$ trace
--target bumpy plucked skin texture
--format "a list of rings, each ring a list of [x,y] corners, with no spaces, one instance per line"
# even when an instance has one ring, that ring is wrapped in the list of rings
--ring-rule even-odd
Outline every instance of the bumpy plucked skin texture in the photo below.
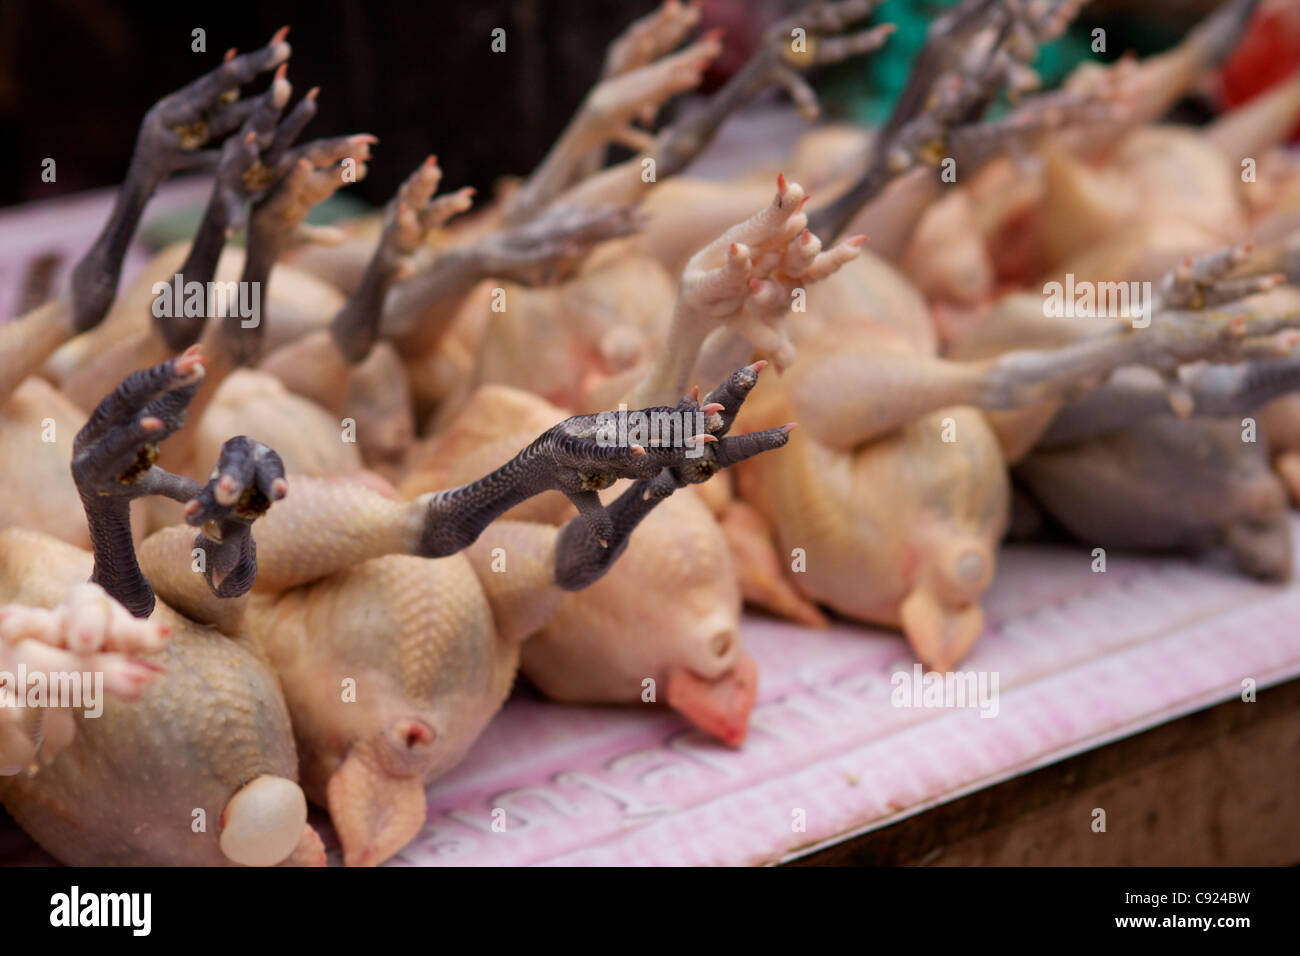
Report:
[[[1236,29],[1228,22],[1196,32],[1172,53],[1145,62],[1119,87],[1130,92],[1120,114],[1132,120],[1108,125],[1092,138],[1084,128],[1067,130],[1043,148],[1043,163],[1008,176],[1008,166],[996,167],[963,186],[983,215],[989,253],[1004,280],[1036,287],[1071,272],[1076,281],[1154,280],[1182,259],[1243,239],[1251,206],[1262,192],[1241,184],[1241,157],[1262,155],[1279,132],[1292,126],[1298,90],[1280,90],[1272,102],[1258,102],[1201,130],[1150,125],[1230,44]],[[1261,471],[1259,447],[1240,441],[1240,428],[1202,421],[1175,422],[1168,420],[1134,425],[1130,436],[1112,434],[1034,453],[1016,472],[1060,520],[1088,545],[1197,549],[1227,546],[1241,568],[1264,578],[1286,574],[1290,548],[1276,508],[1277,490]],[[954,324],[946,330],[956,345],[948,354],[970,359],[1013,349],[1058,347],[1094,334],[1097,323],[1043,318],[1041,297],[1036,293],[1006,300],[972,328]],[[1056,413],[1049,405],[1018,414],[991,414],[1009,457],[1016,459],[1029,450],[1007,436],[1031,435]],[[966,246],[956,243],[951,255],[925,257],[923,265],[945,272]],[[997,195],[1014,191],[1015,200],[999,204]],[[937,222],[943,213],[937,206],[926,217]],[[1223,42],[1206,43],[1211,34],[1222,34]],[[754,470],[773,464],[755,461]]]
[[[71,588],[55,608],[43,608],[20,604],[0,605],[0,670],[16,675],[25,667],[29,676],[40,673],[60,688],[61,674],[78,672],[102,675],[102,688],[91,687],[93,693],[101,692],[126,700],[136,700],[159,674],[159,667],[136,656],[163,649],[167,633],[161,623],[135,618],[96,584],[85,582]],[[30,770],[38,760],[49,760],[75,738],[76,720],[74,707],[53,700],[50,706],[28,709],[7,707],[0,709],[0,777]]]
[[[101,718],[77,718],[76,739],[35,775],[0,778],[0,800],[24,829],[59,860],[75,865],[173,864],[230,865],[218,846],[221,815],[228,801],[245,784],[266,773],[296,780],[297,763],[289,720],[275,674],[254,647],[188,620],[160,604],[155,612],[173,631],[166,649],[150,657],[169,669],[137,702],[107,699]],[[90,576],[90,554],[34,532],[13,530],[0,533],[0,600],[52,607],[69,587]],[[307,831],[300,846],[308,858],[320,841]],[[196,808],[205,811],[206,832],[193,832]]]
[[[587,589],[567,595],[547,624],[523,646],[524,674],[550,698],[571,702],[633,702],[641,699],[643,678],[651,677],[663,687],[670,672],[683,667],[707,679],[718,679],[733,666],[742,652],[739,631],[740,596],[735,571],[718,525],[696,495],[684,491],[671,497],[644,520],[613,571]],[[618,485],[601,495],[610,501],[625,489]]]
[[[380,863],[411,839],[424,820],[423,784],[456,762],[505,698],[517,664],[517,641],[528,633],[517,618],[497,623],[467,558],[455,557],[511,506],[549,489],[563,491],[582,511],[525,566],[535,579],[521,589],[523,617],[554,609],[558,589],[575,590],[596,582],[623,552],[635,527],[670,493],[758,453],[785,445],[788,429],[728,437],[731,424],[757,379],[761,364],[738,369],[701,402],[687,396],[673,412],[683,416],[665,446],[604,442],[596,416],[577,416],[552,426],[502,466],[473,482],[403,503],[360,483],[306,479],[291,504],[259,527],[260,554],[248,531],[288,489],[279,455],[244,435],[225,442],[207,486],[155,467],[156,446],[184,424],[186,410],[205,377],[197,346],[176,359],[133,373],[100,403],[74,441],[72,469],[96,545],[92,576],[136,616],[173,615],[182,634],[169,649],[180,671],[120,714],[115,737],[86,733],[57,759],[94,764],[123,739],[144,750],[143,736],[182,731],[183,747],[197,750],[216,776],[234,766],[242,786],[221,805],[219,853],[244,863],[259,858],[258,830],[239,809],[258,806],[268,789],[251,787],[262,778],[282,778],[269,792],[291,799],[302,794],[290,775],[269,764],[242,769],[244,740],[254,738],[254,752],[295,758],[283,732],[286,713],[275,679],[255,654],[246,669],[237,665],[243,633],[261,634],[294,701],[314,796],[330,806],[350,863]],[[667,696],[735,742],[754,698],[755,674],[751,664],[717,690],[716,674],[669,672]],[[203,533],[168,527],[143,543],[138,561],[128,526],[131,500],[157,494],[186,501],[185,520]],[[316,710],[324,676],[343,685],[362,661],[370,669],[353,679],[367,685],[375,706],[344,711]],[[314,837],[281,798],[273,832],[298,839],[262,862],[316,859]],[[71,784],[52,774],[39,777],[14,814],[19,817]],[[247,725],[214,727],[205,712],[236,691],[254,695],[233,705]],[[637,479],[605,512],[594,493],[621,478]],[[222,631],[199,628],[156,601],[154,587],[183,613],[220,624]],[[101,859],[146,860],[147,848],[112,846]],[[259,555],[272,571],[258,582],[262,594],[247,600]],[[191,858],[171,840],[156,856],[167,863]],[[170,713],[177,694],[201,698],[180,716]],[[191,566],[191,545],[209,556],[204,568]],[[436,565],[445,582],[430,589],[430,568]],[[30,605],[39,595],[19,592],[10,597]],[[213,674],[214,667],[234,672],[231,684]],[[175,771],[181,781],[193,767],[184,761]],[[84,766],[72,780],[95,779]],[[715,656],[732,650],[726,635]]]
[[[674,298],[670,276],[654,262],[631,253],[625,242],[613,242],[596,251],[573,278],[557,286],[531,289],[507,283],[505,311],[491,312],[479,357],[478,383],[502,384],[528,390],[559,406],[572,409],[588,409],[590,393],[608,377],[643,367],[662,344]]]
[[[226,438],[233,434],[246,434],[280,451],[289,473],[315,476],[343,475],[362,470],[362,462],[356,441],[345,441],[343,418],[333,416],[317,405],[289,391],[275,378],[260,371],[240,370],[233,373],[221,385],[205,416],[196,423],[194,467],[201,470],[200,463],[210,462]]]
[[[490,608],[466,559],[460,555],[434,560],[398,555],[375,559],[283,595],[275,603],[253,602],[248,623],[281,677],[299,748],[305,790],[313,801],[329,808],[340,833],[349,866],[380,862],[409,842],[425,819],[424,786],[457,763],[506,699],[518,662],[518,645],[498,640]],[[345,680],[355,681],[355,700],[345,702],[343,688]]]
[[[357,480],[291,476],[291,493],[256,524],[260,576],[242,614],[231,607],[239,602],[213,602],[209,588],[188,564],[192,533],[183,528],[165,528],[141,544],[141,561],[159,594],[189,614],[217,619],[227,631],[247,634],[273,666],[293,720],[305,789],[312,800],[329,809],[350,865],[377,864],[411,840],[425,820],[424,786],[457,762],[506,698],[517,666],[518,644],[501,639],[488,602],[464,555],[434,560],[406,555],[417,546],[426,509],[417,502],[400,502]],[[345,694],[348,680],[355,682],[351,700]]]
[[[732,554],[741,562],[746,598],[779,614],[813,624],[824,623],[814,602],[861,621],[904,628],[919,657],[932,667],[951,668],[965,655],[983,626],[978,600],[992,579],[995,552],[1007,520],[1009,485],[998,441],[981,411],[959,407],[932,411],[867,442],[829,442],[833,422],[795,432],[781,455],[756,458],[736,468],[736,487],[743,504],[755,509],[724,523],[739,541]],[[790,323],[800,354],[786,376],[761,381],[746,404],[738,428],[761,428],[792,419],[805,422],[845,384],[840,371],[823,371],[825,361],[848,362],[860,351],[864,355],[933,355],[937,343],[927,304],[894,268],[866,251],[808,293],[809,310]],[[868,403],[883,409],[906,398],[906,383],[883,382]],[[954,419],[957,442],[942,441],[946,418]],[[774,551],[761,540],[764,530],[771,533]],[[807,560],[798,563],[795,549],[802,549]]]
[[[5,494],[0,497],[0,528],[25,527],[45,531],[64,541],[84,547],[89,545],[89,535],[68,463],[72,455],[72,440],[84,422],[85,414],[43,379],[32,377],[25,380],[0,410],[0,471],[5,477]],[[46,418],[51,420],[54,441],[47,442]]]
[[[729,562],[720,529],[707,508],[696,507],[699,535],[685,537],[686,548],[675,548],[666,522],[647,520],[627,549],[644,555],[636,574],[616,570],[594,590],[585,590],[565,602],[575,610],[572,627],[551,629],[538,651],[524,650],[536,660],[538,684],[565,699],[636,700],[646,677],[668,682],[686,714],[734,743],[743,737],[743,719],[738,726],[734,714],[752,704],[752,687],[734,635],[738,608],[734,578],[720,584],[717,567]],[[734,320],[772,323],[762,330],[776,340],[783,309],[765,301],[770,314],[741,318],[749,291],[784,297],[786,290],[774,279],[807,285],[822,280],[853,257],[856,248],[839,248],[819,258],[821,247],[804,229],[802,188],[778,176],[776,196],[746,222],[732,228],[695,257],[682,282],[674,327],[683,340],[670,346],[678,361],[656,370],[634,393],[633,405],[663,400],[675,389],[675,375],[690,371],[697,357],[689,342],[702,341],[708,328]],[[430,491],[477,474],[482,467],[494,465],[528,433],[507,438],[525,417],[540,425],[561,416],[522,394],[487,386],[469,398],[462,413],[434,443],[420,447],[412,457],[413,473],[402,485],[406,495]],[[593,428],[591,419],[577,419],[555,428],[500,468],[498,477],[472,485],[457,494],[474,496],[512,518],[558,518],[539,500],[521,505],[513,500],[493,500],[492,482],[516,472],[521,479],[506,486],[541,482],[556,456],[563,460],[568,433]],[[557,552],[557,583],[565,589],[578,588],[619,553],[598,548],[595,523],[573,522],[561,532]],[[641,495],[673,487],[658,470],[654,448],[645,453],[639,477],[653,480],[648,486],[607,492],[605,520],[630,529],[650,512]],[[658,621],[654,639],[612,646],[599,637],[603,630],[645,610]],[[673,607],[644,608],[639,587],[648,578],[674,588],[691,579],[690,598]],[[593,466],[580,489],[564,488],[576,505],[606,486],[610,477]],[[726,680],[740,687],[718,717],[716,683]],[[670,552],[689,564],[672,565],[657,558]],[[574,659],[598,659],[577,675]],[[918,302],[902,323],[906,327],[924,304]],[[692,505],[676,505],[669,504],[687,518]],[[755,440],[744,436],[727,441],[742,443]]]
[[[244,620],[233,622],[264,648],[283,686],[300,751],[304,785],[311,799],[330,810],[349,864],[379,864],[412,839],[425,820],[424,786],[457,762],[506,698],[517,666],[518,644],[501,639],[488,602],[464,555],[434,560],[406,555],[417,546],[425,510],[416,502],[400,502],[357,481],[290,476],[292,492],[259,522],[256,531],[262,568]],[[192,613],[209,613],[210,597],[183,561],[189,539],[182,529],[164,529],[144,543],[141,550],[157,589]],[[347,679],[355,682],[353,699],[344,699]]]
[[[850,450],[820,445],[809,431],[795,434],[780,461],[756,460],[741,466],[736,484],[741,495],[756,507],[774,529],[778,557],[787,570],[794,566],[794,549],[804,549],[806,570],[788,575],[800,593],[842,614],[871,623],[902,627],[923,663],[939,669],[951,669],[964,657],[983,628],[979,598],[992,579],[996,549],[1008,519],[1009,488],[1004,461],[994,435],[979,410],[957,407],[928,414],[881,438]],[[762,416],[747,427],[790,414],[784,383],[763,383],[748,414]],[[954,420],[958,442],[942,442],[946,417]]]

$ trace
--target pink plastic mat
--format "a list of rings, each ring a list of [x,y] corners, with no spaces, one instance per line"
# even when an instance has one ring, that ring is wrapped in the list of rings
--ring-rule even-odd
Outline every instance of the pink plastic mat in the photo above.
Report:
[[[26,272],[38,257],[52,254],[59,259],[54,288],[62,289],[72,268],[102,228],[118,191],[114,188],[87,192],[0,210],[0,323],[12,318],[18,308]],[[197,207],[200,211],[211,190],[211,181],[202,177],[188,177],[169,182],[159,189],[148,207],[144,223],[164,217],[179,210]],[[124,263],[122,286],[149,262],[150,254],[138,241],[132,246]]]
[[[1300,586],[1263,586],[1209,565],[1111,554],[1106,573],[1094,573],[1089,548],[1007,547],[988,604],[988,630],[962,669],[998,675],[998,716],[984,719],[976,709],[911,709],[891,706],[891,675],[913,667],[901,637],[846,624],[820,633],[751,616],[742,636],[760,666],[759,699],[747,743],[737,752],[708,741],[672,713],[652,707],[590,708],[555,705],[517,692],[461,766],[430,789],[428,825],[392,865],[513,864],[766,864],[899,819],[955,797],[1223,700],[1241,697],[1243,679],[1253,679],[1262,694],[1269,685],[1300,675]],[[16,299],[17,253],[30,256],[41,245],[79,250],[103,219],[102,196],[29,213],[25,209],[0,215],[0,314]],[[7,821],[0,828],[0,863],[48,863],[46,857]]]
[[[430,789],[430,822],[395,864],[717,865],[769,863],[891,822],[974,790],[1240,694],[1245,678],[1261,688],[1300,674],[1300,587],[1259,585],[1227,572],[1178,560],[1111,556],[1106,573],[1094,573],[1086,549],[1007,547],[988,605],[990,626],[962,670],[996,672],[999,684],[997,716],[984,718],[977,709],[917,709],[892,706],[892,674],[913,669],[905,642],[898,636],[845,624],[822,633],[751,617],[742,636],[760,666],[761,682],[749,740],[739,752],[714,744],[670,714],[644,709],[575,708],[529,699],[513,699],[460,767]],[[505,832],[492,831],[494,809],[505,809]],[[800,809],[807,829],[794,830]]]

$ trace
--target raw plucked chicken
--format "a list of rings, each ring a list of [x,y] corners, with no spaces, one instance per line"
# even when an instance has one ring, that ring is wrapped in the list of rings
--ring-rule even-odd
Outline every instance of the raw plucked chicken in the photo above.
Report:
[[[146,114],[112,215],[59,295],[0,329],[0,671],[101,674],[102,715],[56,701],[0,713],[0,803],[45,850],[68,864],[323,865],[326,844],[307,822],[309,801],[327,810],[348,865],[377,865],[402,850],[426,822],[426,790],[467,755],[522,675],[557,704],[642,704],[645,690],[717,741],[742,747],[762,676],[744,648],[743,601],[811,627],[836,616],[900,630],[926,667],[955,669],[978,640],[1015,487],[1086,545],[1229,552],[1241,571],[1267,579],[1291,573],[1286,488],[1300,498],[1300,362],[1296,357],[1300,165],[1279,145],[1300,111],[1300,81],[1288,80],[1198,129],[1163,123],[1172,105],[1224,62],[1256,10],[1255,0],[1228,0],[1165,55],[1081,68],[1058,90],[1040,91],[1034,60],[1079,12],[1080,0],[961,0],[936,16],[889,118],[876,130],[825,124],[780,147],[785,159],[705,180],[690,169],[724,121],[776,86],[811,120],[820,107],[804,71],[870,54],[891,38],[872,0],[817,3],[772,25],[728,82],[655,131],[655,114],[699,85],[725,40],[699,27],[700,9],[669,0],[611,43],[598,81],[536,169],[489,197],[441,189],[442,170],[432,155],[403,181],[381,213],[326,229],[306,224],[309,210],[365,174],[377,138],[366,133],[298,142],[318,108],[315,89],[291,106],[286,30],[160,101]],[[149,199],[168,175],[201,165],[214,186],[193,240],[164,249],[119,292],[125,255]],[[1139,314],[1053,317],[1043,309],[1052,283],[1151,283]],[[253,310],[237,296],[185,306],[179,279],[258,292]],[[1244,419],[1258,419],[1260,442],[1244,440]],[[263,93],[240,91],[269,72]]]

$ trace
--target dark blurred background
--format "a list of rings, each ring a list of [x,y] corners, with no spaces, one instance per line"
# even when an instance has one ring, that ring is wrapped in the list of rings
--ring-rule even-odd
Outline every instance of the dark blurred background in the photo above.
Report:
[[[97,0],[0,0],[0,204],[11,204],[120,182],[140,118],[155,100],[217,65],[229,46],[245,51],[261,46],[280,25],[291,24],[290,76],[296,100],[315,84],[321,86],[320,109],[306,136],[369,132],[380,138],[369,178],[349,191],[375,203],[384,202],[398,181],[431,152],[438,153],[448,186],[472,185],[485,190],[501,174],[526,172],[538,161],[599,73],[606,45],[627,23],[658,5],[655,0],[335,0],[306,3],[230,0],[220,3],[132,3]],[[57,183],[41,183],[40,162],[47,155],[57,160]],[[490,52],[490,33],[497,26],[507,30],[507,53]],[[207,53],[191,52],[191,30],[206,29]]]
[[[120,183],[140,118],[153,102],[217,65],[226,48],[255,49],[283,24],[292,25],[290,73],[296,100],[315,84],[321,86],[320,112],[307,131],[308,138],[367,131],[381,138],[367,179],[347,193],[379,205],[430,151],[438,154],[448,188],[471,184],[484,192],[503,174],[525,174],[537,163],[598,75],[609,40],[660,0],[318,0],[309,4],[278,0],[226,0],[220,3],[133,3],[122,0],[0,0],[0,206]],[[905,76],[907,61],[923,37],[925,23],[951,0],[889,0],[875,18],[899,24],[899,32],[881,53],[814,78],[830,114],[878,120]],[[1099,0],[1087,10],[1069,46],[1046,71],[1049,79],[1086,53],[1086,27],[1122,14],[1141,14],[1145,27],[1168,33],[1145,45],[1131,28],[1108,54],[1170,42],[1213,0]],[[725,28],[723,55],[705,80],[704,91],[714,88],[747,56],[763,26],[809,0],[704,0],[704,22]],[[497,26],[507,30],[507,53],[491,53],[490,33]],[[41,161],[48,156],[58,161],[56,183],[41,182]],[[191,52],[192,29],[206,29],[206,53]]]

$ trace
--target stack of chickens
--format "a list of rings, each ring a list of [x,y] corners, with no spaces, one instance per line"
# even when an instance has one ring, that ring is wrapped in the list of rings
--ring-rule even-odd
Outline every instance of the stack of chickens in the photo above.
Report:
[[[831,615],[900,629],[927,667],[956,668],[984,628],[980,606],[1009,526],[1031,530],[1051,519],[1091,546],[1228,551],[1244,573],[1277,580],[1290,576],[1286,490],[1300,497],[1300,355],[1294,355],[1300,168],[1277,144],[1300,112],[1300,80],[1289,82],[1198,130],[1158,124],[1162,115],[1230,53],[1256,4],[1231,0],[1165,55],[1082,70],[1056,92],[1034,93],[1033,58],[1075,16],[1078,0],[962,0],[936,20],[889,122],[874,132],[819,126],[795,144],[785,166],[716,183],[682,174],[726,117],[775,84],[815,115],[804,69],[869,53],[888,41],[889,25],[863,27],[874,0],[821,2],[772,27],[747,64],[704,106],[654,133],[644,127],[672,96],[694,88],[721,47],[714,33],[688,43],[699,9],[670,0],[611,44],[601,78],[539,168],[477,210],[470,189],[443,194],[434,156],[409,176],[380,217],[327,231],[304,224],[309,209],[366,172],[372,135],[297,142],[316,110],[315,89],[291,107],[286,30],[157,103],[144,118],[122,194],[64,293],[0,330],[0,671],[102,673],[110,700],[94,720],[65,707],[0,709],[0,803],[40,845],[67,864],[323,864],[323,842],[307,821],[308,800],[328,809],[348,864],[379,864],[424,826],[427,786],[464,756],[522,675],[552,700],[591,703],[641,702],[648,681],[694,726],[740,747],[760,675],[741,643],[742,602],[814,627]],[[168,175],[204,163],[214,171],[212,195],[193,241],[165,250],[119,294],[123,258],[149,198]],[[1142,318],[1044,319],[1044,282],[1155,283]],[[260,311],[169,297],[193,284],[259,290]],[[1263,440],[1242,442],[1240,419],[1257,415]],[[241,98],[241,88],[274,70],[265,92]],[[635,158],[608,165],[611,145],[631,147]],[[983,116],[1004,93],[1012,106],[995,120]]]

